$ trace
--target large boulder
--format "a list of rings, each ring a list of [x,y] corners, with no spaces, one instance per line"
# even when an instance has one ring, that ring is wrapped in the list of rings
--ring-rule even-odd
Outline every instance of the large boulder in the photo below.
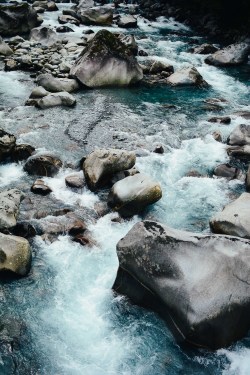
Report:
[[[187,68],[183,68],[170,75],[167,79],[168,84],[172,85],[173,86],[190,86],[207,87],[208,85],[201,75],[197,70],[195,67],[189,67]]]
[[[213,232],[216,233],[237,236],[250,239],[250,193],[243,193],[240,197],[225,207],[222,212],[217,213],[210,221],[210,226]]]
[[[32,41],[40,43],[43,45],[50,46],[54,45],[58,40],[58,37],[56,33],[52,28],[45,26],[39,26],[41,27],[34,28],[31,30],[29,39]]]
[[[102,7],[86,8],[78,7],[77,12],[77,14],[81,22],[85,25],[87,25],[108,26],[112,24],[113,18],[113,13],[111,9],[107,8],[107,9]]]
[[[242,124],[240,125],[238,125],[231,133],[228,138],[227,143],[230,145],[240,145],[238,146],[250,145],[250,125]]]
[[[230,157],[233,157],[240,160],[249,162],[250,160],[250,145],[245,145],[241,146],[230,146],[227,148],[227,152]]]
[[[62,161],[57,157],[53,155],[45,154],[36,154],[36,155],[29,157],[24,166],[24,170],[29,174],[31,175],[42,176],[52,177],[57,174],[59,170],[62,166]]]
[[[250,241],[245,240],[234,237],[195,234],[173,229],[155,222],[145,221],[136,224],[124,238],[117,244],[117,252],[119,260],[119,270],[113,287],[115,291],[128,296],[135,303],[159,312],[179,342],[186,342],[192,345],[215,349],[227,346],[246,335],[250,327],[250,256]]]
[[[83,164],[83,169],[86,181],[90,189],[94,191],[104,184],[116,173],[122,171],[127,170],[131,168],[135,165],[136,158],[135,153],[123,150],[111,149],[99,149],[89,154]]]
[[[48,95],[41,98],[42,99],[37,100],[36,105],[38,108],[45,109],[54,107],[59,106],[73,107],[76,103],[76,100],[72,95],[67,92],[58,92],[56,93],[52,93]]]
[[[13,54],[13,50],[3,41],[1,37],[0,38],[0,56],[11,56],[9,55]]]
[[[19,212],[19,208],[21,200],[23,197],[23,193],[20,191],[16,189],[10,189],[8,190],[2,191],[0,194],[0,231],[8,229],[14,227],[16,224],[17,219]]]
[[[237,44],[233,44],[226,47],[214,53],[206,58],[205,61],[208,64],[218,66],[228,66],[239,65],[247,61],[248,55],[250,52],[250,48],[249,44],[243,43],[239,43]]]
[[[75,79],[63,78],[57,78],[53,77],[53,75],[46,73],[47,74],[42,74],[37,77],[36,82],[39,86],[41,86],[46,90],[53,93],[57,93],[65,91],[69,93],[73,92],[79,89],[79,84]]]
[[[139,173],[132,176],[127,177],[115,183],[110,192],[108,199],[108,203],[110,207],[119,212],[121,216],[126,217],[130,217],[137,214],[141,213],[147,206],[156,202],[162,197],[162,192],[160,184],[152,179],[146,175]]]
[[[4,161],[6,158],[10,157],[16,145],[16,140],[15,136],[7,132],[0,128],[0,161]]]
[[[32,255],[29,243],[27,240],[21,237],[11,235],[7,235],[0,233],[0,275],[7,271],[16,274],[20,276],[25,276],[29,272],[31,265],[31,261]]]
[[[118,36],[113,34],[106,30],[100,30],[90,42],[71,69],[71,75],[75,76],[81,83],[88,87],[117,86],[127,86],[135,83],[139,81],[143,78],[143,72],[132,53],[131,50],[120,41]]]
[[[24,2],[25,3],[17,3],[4,5],[0,4],[0,35],[5,36],[14,36],[30,32],[31,29],[41,24],[41,20],[38,17],[36,12],[28,3]]]

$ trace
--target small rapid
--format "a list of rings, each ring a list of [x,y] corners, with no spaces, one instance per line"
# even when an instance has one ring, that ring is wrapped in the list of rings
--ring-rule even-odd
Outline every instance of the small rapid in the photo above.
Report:
[[[93,149],[102,146],[135,149],[140,155],[135,166],[161,183],[164,198],[144,213],[143,218],[152,218],[175,228],[205,233],[209,232],[209,220],[213,214],[220,210],[244,189],[243,181],[212,178],[213,170],[217,165],[228,161],[225,145],[215,141],[211,134],[218,129],[218,125],[207,121],[215,112],[203,110],[204,99],[218,97],[228,100],[219,114],[233,114],[231,125],[219,125],[224,141],[237,124],[250,122],[235,113],[240,110],[249,109],[249,84],[241,71],[221,69],[205,65],[203,56],[187,53],[189,42],[196,37],[190,29],[172,19],[159,18],[155,23],[139,18],[137,35],[139,46],[155,58],[173,64],[176,69],[190,64],[195,65],[211,87],[205,90],[172,88],[161,86],[115,90],[109,89],[80,92],[76,95],[78,105],[73,109],[53,109],[41,113],[35,109],[23,106],[33,86],[27,73],[6,73],[0,70],[1,123],[6,131],[11,131],[18,136],[18,142],[27,142],[41,150],[56,151],[68,163],[78,160]],[[17,370],[14,364],[8,364],[3,354],[0,363],[0,374],[12,375],[13,367],[18,375],[194,375],[248,375],[250,366],[249,353],[250,344],[249,337],[227,349],[213,353],[202,350],[184,349],[177,345],[165,324],[156,314],[133,305],[124,297],[114,295],[111,289],[115,279],[118,263],[115,249],[117,243],[141,217],[119,222],[115,213],[110,213],[87,224],[96,245],[90,249],[72,241],[68,235],[61,235],[53,244],[37,236],[32,243],[34,255],[31,273],[27,278],[4,284],[5,296],[1,302],[1,316],[9,316],[25,323],[26,338],[16,360],[19,365]],[[52,190],[54,198],[64,204],[93,209],[102,199],[84,187],[80,194],[69,189],[65,183],[65,177],[73,172],[73,168],[66,166],[56,177],[43,179]],[[24,172],[21,164],[12,163],[0,166],[0,188],[20,185],[33,182]],[[59,11],[52,14],[46,13],[45,24],[55,26]],[[159,143],[163,145],[165,152],[162,156],[150,151]],[[164,104],[175,104],[175,109],[165,109]]]

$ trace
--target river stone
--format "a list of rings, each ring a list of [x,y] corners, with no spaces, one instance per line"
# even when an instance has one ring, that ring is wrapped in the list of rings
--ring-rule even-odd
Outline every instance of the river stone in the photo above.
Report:
[[[164,62],[155,60],[157,61],[153,61],[151,67],[150,65],[149,74],[156,74],[164,72],[168,72],[170,74],[174,73],[174,71],[173,66]]]
[[[137,54],[138,52],[138,46],[135,39],[134,35],[132,35],[118,34],[118,37],[122,43],[126,45],[136,57]]]
[[[239,43],[237,44],[233,44],[226,47],[222,49],[207,57],[205,60],[206,63],[211,65],[220,66],[226,66],[239,65],[247,61],[248,55],[250,52],[250,47],[248,44],[244,43]]]
[[[11,48],[3,41],[1,37],[0,38],[0,56],[9,56],[13,54],[13,52]]]
[[[108,199],[108,203],[110,207],[116,211],[118,211],[121,216],[126,217],[130,217],[134,215],[141,213],[147,206],[152,204],[158,201],[162,196],[162,192],[161,187],[159,183],[152,180],[149,176],[140,173],[133,176],[127,177],[121,180],[114,184],[110,192]]]
[[[43,88],[45,87],[39,86],[37,87],[35,87],[32,91],[30,95],[30,99],[36,99],[41,98],[49,94],[51,94],[46,90]]]
[[[50,74],[42,74],[37,77],[36,82],[39,86],[41,86],[46,90],[53,93],[57,93],[65,91],[69,93],[73,92],[79,89],[79,85],[77,81],[75,79],[61,78],[56,78],[54,77]]]
[[[113,14],[112,10],[107,8],[97,7],[85,9],[81,8],[78,7],[77,12],[77,14],[82,24],[87,25],[108,26],[112,24],[113,18]]]
[[[21,200],[23,197],[23,193],[20,191],[16,189],[10,189],[8,190],[2,191],[0,194],[0,230],[4,230],[15,226],[16,225],[16,221],[19,213],[19,208]]]
[[[70,15],[66,15],[64,14],[59,16],[58,17],[58,22],[61,24],[68,24],[66,23],[72,24],[78,26],[80,25],[80,21],[74,17]]]
[[[79,174],[73,174],[65,177],[65,182],[68,187],[75,188],[83,188],[85,184],[83,177]]]
[[[88,155],[83,164],[83,169],[86,181],[90,189],[94,191],[104,184],[116,173],[122,171],[127,170],[131,168],[135,165],[136,159],[135,153],[123,150],[113,149],[98,149]]]
[[[197,70],[195,67],[189,67],[187,68],[183,68],[170,75],[167,79],[167,81],[170,85],[175,86],[190,86],[207,87],[208,85],[201,75]]]
[[[239,238],[215,235],[208,235],[196,234],[173,229],[151,221],[144,221],[136,224],[124,238],[120,240],[117,246],[117,253],[119,260],[119,270],[113,288],[119,293],[127,295],[135,303],[158,312],[167,323],[178,342],[186,342],[194,346],[216,349],[228,346],[233,342],[245,336],[250,328],[250,256],[250,242]]]
[[[218,117],[213,117],[209,119],[208,118],[208,122],[213,122],[221,124],[226,124],[226,125],[231,123],[231,118],[228,116],[221,117],[217,116]]]
[[[32,255],[29,243],[25,238],[19,237],[11,235],[7,235],[0,233],[0,271],[1,275],[4,272],[9,271],[21,276],[27,275],[30,269],[31,265],[31,261]]]
[[[20,145],[16,145],[11,155],[11,159],[17,162],[20,161],[26,160],[27,159],[34,153],[35,149],[33,146],[26,144],[18,144]]]
[[[210,224],[211,229],[215,233],[231,235],[250,239],[250,193],[243,193],[240,197],[225,207],[222,212],[218,213],[211,219]]]
[[[32,175],[43,176],[52,177],[57,174],[59,170],[62,166],[62,161],[57,157],[52,155],[44,154],[36,154],[38,155],[31,156],[26,162],[24,166],[24,170],[29,174]]]
[[[242,124],[240,125],[238,125],[231,133],[228,138],[227,143],[230,145],[237,145],[241,146],[246,145],[250,145],[250,125]]]
[[[43,180],[39,179],[37,179],[34,183],[31,188],[31,190],[34,194],[38,194],[44,196],[45,196],[51,193],[52,191],[49,186],[46,185]]]
[[[40,43],[43,45],[50,46],[54,45],[58,40],[58,37],[56,33],[52,28],[45,26],[40,26],[42,27],[33,28],[30,33],[29,39],[32,41]]]
[[[0,4],[0,35],[5,36],[15,36],[19,34],[29,33],[31,29],[41,24],[41,20],[38,17],[36,11],[26,2],[21,3],[7,4],[6,5]]]
[[[230,146],[227,148],[227,152],[229,156],[239,159],[243,161],[250,161],[250,145],[245,145],[243,146]]]
[[[203,44],[199,46],[198,46],[194,48],[193,48],[192,52],[198,54],[210,54],[215,52],[218,51],[218,48],[210,44]]]
[[[132,15],[121,15],[117,23],[118,26],[122,28],[136,28],[137,26],[137,19]]]
[[[246,189],[249,193],[250,191],[250,165],[249,165],[246,177]]]
[[[89,43],[85,50],[81,54],[79,58],[71,69],[71,75],[76,77],[81,83],[88,87],[115,86],[127,86],[135,83],[139,81],[143,78],[143,72],[136,60],[136,58],[132,55],[131,50],[120,41],[118,36],[113,34],[106,30],[100,30]]]
[[[224,177],[229,179],[230,180],[237,178],[239,171],[238,169],[228,164],[219,164],[214,170],[214,175],[218,177]]]
[[[36,105],[38,108],[45,109],[57,106],[66,106],[71,107],[75,105],[76,104],[76,100],[72,95],[67,92],[55,92],[57,93],[52,93],[42,98],[37,101]]]
[[[6,158],[10,156],[15,147],[16,143],[16,139],[15,136],[7,132],[0,128],[0,161],[2,161]]]

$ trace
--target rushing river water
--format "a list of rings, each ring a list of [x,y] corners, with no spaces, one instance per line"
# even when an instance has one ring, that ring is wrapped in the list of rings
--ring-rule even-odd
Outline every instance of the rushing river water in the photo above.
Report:
[[[184,26],[172,20],[160,19],[156,22],[149,22],[140,18],[138,31],[133,30],[138,38],[139,45],[153,57],[173,64],[174,69],[192,64],[196,67],[210,85],[209,89],[172,88],[165,85],[141,86],[135,88],[80,91],[76,94],[77,106],[72,109],[57,108],[41,111],[23,105],[34,85],[27,73],[0,71],[0,117],[1,127],[16,134],[19,143],[30,143],[39,150],[56,151],[65,162],[74,162],[96,147],[115,147],[137,150],[149,150],[137,159],[137,168],[161,182],[164,197],[145,213],[145,217],[151,217],[176,228],[200,232],[209,232],[209,218],[245,189],[243,182],[211,178],[214,166],[229,160],[223,144],[215,141],[211,135],[215,130],[220,130],[224,141],[236,125],[248,121],[232,113],[244,109],[249,109],[249,65],[233,69],[222,69],[206,65],[203,56],[188,53],[187,50],[194,39],[202,39]],[[38,237],[33,240],[33,261],[31,273],[26,278],[3,283],[3,292],[0,296],[1,306],[0,315],[4,322],[9,319],[12,332],[22,331],[19,346],[11,348],[1,347],[0,375],[196,375],[248,375],[250,371],[250,336],[228,349],[213,353],[200,350],[183,349],[177,345],[165,324],[156,314],[131,305],[126,298],[113,295],[111,288],[115,278],[118,265],[116,253],[116,244],[140,218],[136,217],[122,223],[111,221],[117,214],[108,214],[96,221],[89,221],[89,228],[97,244],[93,249],[87,249],[74,242],[66,234],[50,245]],[[53,190],[54,196],[64,204],[93,208],[99,197],[84,189],[81,196],[65,187],[64,177],[72,171],[69,167],[54,178],[47,178],[46,182]],[[32,179],[23,172],[21,164],[0,165],[0,188],[32,184]],[[223,98],[227,100],[220,112],[205,110],[203,101],[208,98]],[[206,121],[217,113],[233,115],[231,125],[219,125]],[[45,13],[45,24],[56,26],[59,12]],[[149,152],[160,142],[164,147],[165,153],[160,155]],[[185,176],[193,170],[203,174],[203,178]],[[79,27],[74,34],[81,35],[83,27]],[[176,108],[167,108],[164,104],[174,104]],[[61,10],[69,4],[59,4]]]

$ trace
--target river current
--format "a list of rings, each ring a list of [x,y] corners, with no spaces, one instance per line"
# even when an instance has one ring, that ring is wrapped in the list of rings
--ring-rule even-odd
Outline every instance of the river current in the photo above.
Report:
[[[15,134],[19,143],[29,143],[38,150],[56,152],[66,162],[76,161],[97,147],[116,147],[135,150],[142,156],[137,158],[137,168],[158,180],[162,184],[163,198],[146,212],[144,217],[149,217],[176,228],[199,232],[209,232],[209,218],[244,190],[244,183],[238,179],[230,182],[224,179],[211,178],[214,167],[229,160],[223,143],[214,141],[212,134],[215,130],[220,130],[224,141],[237,124],[250,122],[234,113],[243,110],[249,110],[249,64],[239,68],[218,68],[204,64],[204,56],[186,52],[195,40],[206,41],[188,28],[172,19],[159,18],[155,23],[140,18],[138,30],[134,30],[139,46],[152,57],[173,64],[175,70],[183,66],[194,65],[210,85],[209,89],[185,88],[172,88],[165,85],[140,86],[126,89],[83,90],[75,94],[78,103],[74,109],[55,108],[43,111],[24,105],[34,85],[28,73],[18,72],[5,73],[0,65],[0,127]],[[21,322],[22,332],[19,348],[14,348],[12,358],[0,348],[0,375],[236,375],[248,375],[250,371],[250,336],[227,349],[211,352],[182,348],[177,344],[163,321],[154,313],[132,305],[125,297],[114,296],[111,290],[118,266],[116,244],[141,217],[122,222],[111,221],[118,215],[114,214],[105,215],[96,221],[89,221],[88,225],[96,244],[94,248],[87,249],[71,241],[69,236],[63,235],[51,245],[37,236],[32,243],[33,253],[32,269],[27,278],[2,283],[4,293],[0,297],[0,315],[2,319]],[[44,179],[52,189],[54,196],[64,204],[92,208],[101,199],[84,188],[81,195],[67,189],[64,180],[65,176],[73,171],[65,167],[56,177]],[[22,170],[22,164],[0,165],[0,189],[17,186],[34,181]],[[221,110],[206,110],[204,100],[209,98],[221,98],[226,99]],[[209,118],[219,114],[232,115],[231,125],[220,125],[207,122]],[[45,25],[56,26],[59,12],[45,13]],[[162,156],[151,152],[158,143],[163,145],[165,152]],[[186,175],[194,170],[202,174],[201,178]],[[75,28],[75,35],[80,35],[85,27]],[[59,4],[60,10],[71,5]],[[21,328],[11,324],[14,331]],[[118,31],[118,27],[108,29]],[[167,104],[176,105],[172,109]]]

